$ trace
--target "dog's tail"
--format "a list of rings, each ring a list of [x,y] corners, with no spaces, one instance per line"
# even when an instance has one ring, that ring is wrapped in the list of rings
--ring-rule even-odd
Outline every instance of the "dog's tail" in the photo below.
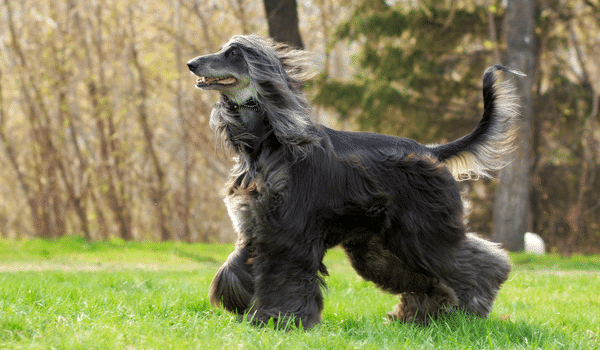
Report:
[[[482,118],[474,130],[469,134],[455,141],[441,145],[432,145],[428,146],[434,155],[447,166],[457,180],[475,179],[481,176],[491,177],[489,172],[499,170],[510,162],[505,157],[515,149],[513,142],[517,129],[515,120],[518,115],[518,99],[514,92],[514,87],[507,81],[497,82],[499,72],[503,71],[521,76],[525,75],[518,70],[498,65],[494,65],[486,70],[483,76],[483,89],[484,109]]]

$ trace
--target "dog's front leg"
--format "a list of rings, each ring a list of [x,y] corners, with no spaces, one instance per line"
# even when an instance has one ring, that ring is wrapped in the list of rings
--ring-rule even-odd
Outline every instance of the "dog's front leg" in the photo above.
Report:
[[[252,308],[248,314],[248,318],[256,325],[267,325],[272,318],[275,327],[284,328],[290,325],[301,326],[308,330],[320,322],[320,314],[323,307],[323,298],[321,290],[324,283],[318,273],[327,274],[322,261],[324,251],[323,244],[312,242],[294,242],[289,236],[281,233],[278,238],[262,242],[256,246],[256,256],[253,261],[253,270],[255,278],[255,293],[252,302]]]
[[[227,310],[241,315],[249,309],[252,297],[254,293],[254,281],[251,272],[251,258],[248,246],[243,246],[239,245],[234,252],[230,254],[227,260],[218,271],[213,280],[210,287],[209,297],[213,306],[222,306]]]

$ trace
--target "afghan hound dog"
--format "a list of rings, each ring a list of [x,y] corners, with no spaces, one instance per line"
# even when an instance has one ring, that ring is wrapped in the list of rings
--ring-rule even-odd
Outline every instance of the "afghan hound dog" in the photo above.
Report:
[[[399,295],[400,301],[388,317],[405,322],[423,323],[454,310],[481,317],[488,315],[501,284],[508,278],[511,267],[507,254],[497,245],[466,231],[461,194],[457,181],[485,176],[507,164],[506,156],[513,148],[517,100],[508,81],[496,82],[500,72],[523,73],[498,65],[488,68],[483,75],[484,116],[470,134],[447,144],[423,145],[410,139],[367,132],[350,132],[334,130],[311,121],[309,104],[302,91],[310,63],[305,52],[252,35],[234,37],[217,53],[197,57],[186,63],[196,79],[196,88],[219,91],[220,96],[211,113],[210,124],[218,141],[234,155],[235,163],[224,191],[226,205],[238,237],[235,250],[218,271],[209,291],[211,303],[250,320],[255,324],[294,325],[308,329],[320,323],[323,306],[324,276],[329,275],[322,259],[329,248],[341,245],[355,270],[365,279],[373,282],[382,290]]]

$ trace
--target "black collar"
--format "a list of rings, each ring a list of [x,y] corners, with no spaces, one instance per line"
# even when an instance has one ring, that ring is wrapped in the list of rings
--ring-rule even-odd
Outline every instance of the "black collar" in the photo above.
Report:
[[[252,98],[248,100],[242,104],[238,104],[227,98],[227,105],[229,109],[234,110],[245,109],[249,109],[255,112],[260,112],[261,108],[260,104],[256,100]]]

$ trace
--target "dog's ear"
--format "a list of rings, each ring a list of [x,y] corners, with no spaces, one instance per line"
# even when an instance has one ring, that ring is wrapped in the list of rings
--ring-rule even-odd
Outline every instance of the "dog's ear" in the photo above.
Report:
[[[310,119],[311,110],[310,105],[306,99],[302,90],[304,83],[313,76],[313,68],[310,63],[308,52],[293,49],[287,45],[271,41],[271,45],[281,64],[269,67],[272,71],[268,79],[259,81],[259,98],[263,107],[267,113],[268,120],[278,140],[295,154],[304,156],[314,143],[321,138]]]
[[[310,55],[307,51],[294,49],[286,44],[273,42],[273,47],[288,77],[288,83],[293,90],[301,91],[305,83],[316,75],[317,70],[311,59]]]
[[[304,157],[321,137],[311,121],[309,114],[311,109],[306,106],[297,105],[292,108],[278,108],[277,106],[268,104],[265,108],[266,113],[269,123],[272,127],[275,135],[279,142],[290,150],[295,155]],[[291,101],[287,101],[282,105],[286,106]],[[298,101],[294,101],[294,104],[298,104]]]

